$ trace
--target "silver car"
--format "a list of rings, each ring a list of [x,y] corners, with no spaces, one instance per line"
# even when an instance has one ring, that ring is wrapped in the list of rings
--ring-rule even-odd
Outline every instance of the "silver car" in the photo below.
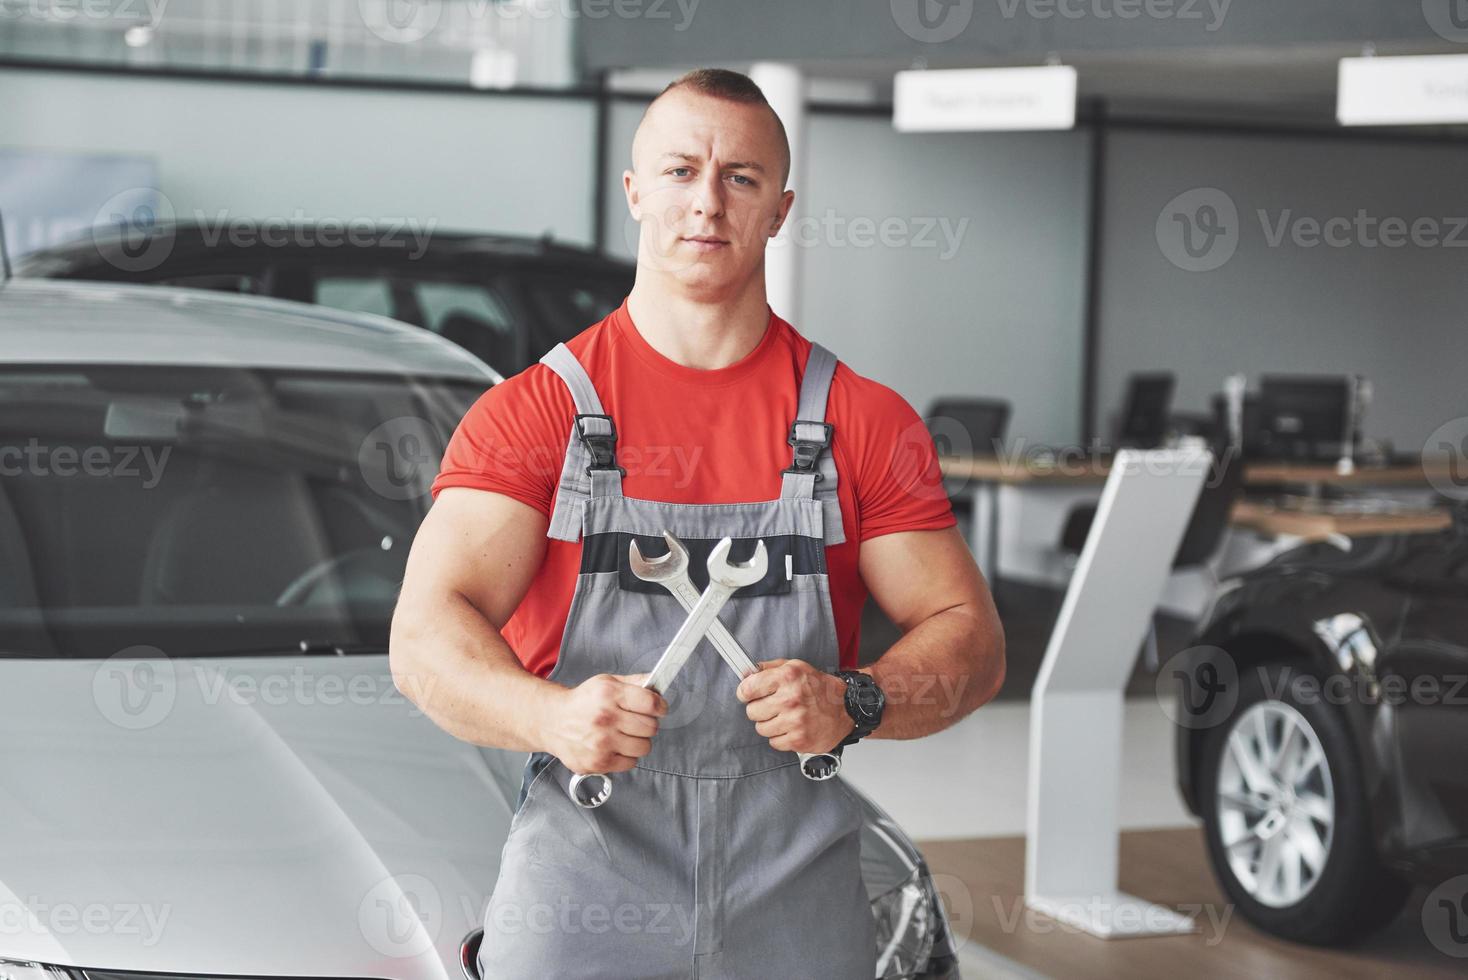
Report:
[[[0,975],[14,980],[113,980],[141,970],[153,976],[332,977],[438,980],[457,975],[472,955],[514,806],[525,755],[463,743],[440,730],[393,685],[385,650],[408,545],[431,500],[426,491],[458,418],[499,375],[451,342],[394,321],[281,301],[165,288],[18,280],[0,284],[0,739]],[[862,859],[879,931],[881,977],[956,977],[954,952],[941,904],[919,853],[887,816],[870,803]]]

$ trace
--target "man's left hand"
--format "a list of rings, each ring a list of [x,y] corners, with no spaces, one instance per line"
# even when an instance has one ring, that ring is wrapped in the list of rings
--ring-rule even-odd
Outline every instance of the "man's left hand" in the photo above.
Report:
[[[841,678],[818,669],[806,661],[798,659],[780,659],[759,662],[759,671],[744,678],[736,690],[737,698],[746,704],[746,714],[755,724],[755,729],[775,750],[814,753],[829,752],[854,729],[854,723],[844,708],[846,684]]]

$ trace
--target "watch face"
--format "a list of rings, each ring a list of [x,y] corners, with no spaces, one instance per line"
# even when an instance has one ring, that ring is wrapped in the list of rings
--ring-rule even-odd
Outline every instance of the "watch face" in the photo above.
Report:
[[[885,697],[880,688],[868,677],[862,675],[851,687],[849,692],[855,696],[850,700],[856,710],[867,719],[879,719],[885,703]]]

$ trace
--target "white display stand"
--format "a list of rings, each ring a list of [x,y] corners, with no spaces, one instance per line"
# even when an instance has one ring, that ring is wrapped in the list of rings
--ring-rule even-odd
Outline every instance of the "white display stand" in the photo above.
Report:
[[[1193,919],[1118,891],[1118,810],[1124,689],[1171,569],[1171,564],[1211,464],[1211,452],[1201,446],[1151,451],[1122,450],[1115,459],[1032,692],[1025,881],[1025,905],[1067,924],[1103,938],[1194,932]]]

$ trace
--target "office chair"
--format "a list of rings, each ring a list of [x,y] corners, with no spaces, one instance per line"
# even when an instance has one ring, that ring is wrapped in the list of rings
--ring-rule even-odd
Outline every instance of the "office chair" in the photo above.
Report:
[[[924,421],[940,455],[966,455],[989,457],[997,455],[1004,439],[1011,411],[1010,402],[998,399],[970,398],[939,398],[929,408]],[[950,503],[955,514],[972,519],[973,499],[966,493],[955,495],[950,491]]]
[[[1219,549],[1229,527],[1231,511],[1244,483],[1244,457],[1240,448],[1228,446],[1226,438],[1212,442],[1214,461],[1174,557],[1172,571],[1207,569],[1209,561]],[[1082,505],[1071,512],[1062,532],[1060,550],[1069,556],[1078,557],[1089,535],[1097,510],[1096,505]],[[1147,635],[1146,666],[1154,673],[1159,667],[1155,625]]]
[[[1170,411],[1176,384],[1175,374],[1158,372],[1133,374],[1129,376],[1127,394],[1117,434],[1118,445],[1126,447],[1154,448],[1162,443],[1166,435],[1170,419]]]

